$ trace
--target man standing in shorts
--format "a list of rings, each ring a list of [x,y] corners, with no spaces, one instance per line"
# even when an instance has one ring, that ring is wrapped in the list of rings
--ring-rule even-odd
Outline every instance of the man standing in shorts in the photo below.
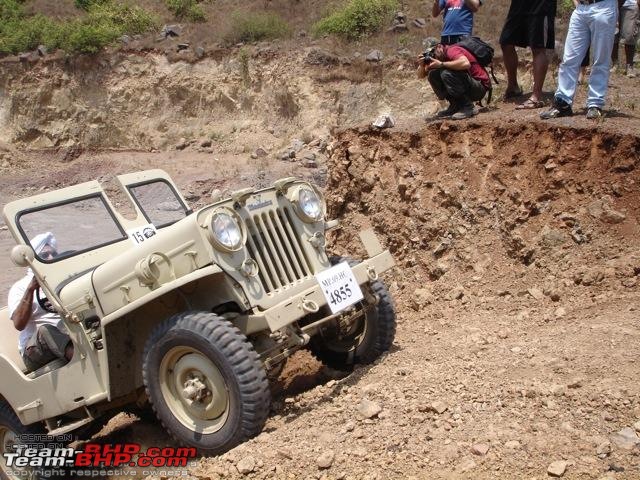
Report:
[[[500,40],[508,82],[505,94],[505,99],[519,97],[522,93],[517,77],[518,57],[515,47],[530,47],[533,55],[533,87],[531,97],[516,108],[521,109],[532,109],[544,107],[542,100],[542,90],[548,67],[549,62],[546,51],[555,47],[555,19],[557,4],[557,0],[512,0],[509,12],[501,34]]]
[[[638,35],[640,28],[640,0],[625,0],[620,9],[620,24],[619,22],[620,37],[625,48],[625,74],[630,78],[636,77],[633,62],[636,49],[636,44],[638,40]],[[614,65],[618,62],[618,41],[617,37],[614,45],[612,58]]]

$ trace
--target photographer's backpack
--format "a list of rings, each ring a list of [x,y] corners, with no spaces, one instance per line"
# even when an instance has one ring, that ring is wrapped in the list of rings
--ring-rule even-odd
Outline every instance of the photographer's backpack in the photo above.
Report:
[[[465,36],[455,45],[462,47],[473,55],[478,62],[478,64],[485,69],[490,66],[491,76],[496,84],[499,83],[495,76],[493,69],[494,48],[490,45],[478,37],[474,36]],[[492,96],[492,87],[490,87],[488,95],[487,104],[490,103]]]

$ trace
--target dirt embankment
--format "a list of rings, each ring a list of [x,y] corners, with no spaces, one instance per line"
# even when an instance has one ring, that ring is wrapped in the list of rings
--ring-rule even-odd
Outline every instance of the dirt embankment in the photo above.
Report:
[[[358,252],[357,231],[371,225],[393,252],[399,266],[387,279],[396,300],[400,323],[394,349],[374,366],[358,368],[352,375],[327,382],[327,372],[302,357],[307,370],[290,367],[283,377],[323,372],[316,387],[301,392],[295,387],[282,391],[263,434],[219,458],[204,459],[191,473],[197,478],[306,478],[339,479],[436,478],[547,478],[548,470],[568,478],[636,479],[640,463],[640,449],[634,429],[640,430],[639,276],[639,141],[638,137],[529,125],[443,124],[418,132],[384,133],[353,129],[339,135],[330,160],[328,190],[331,216],[343,218],[341,230],[331,239],[338,254]],[[381,413],[370,415],[362,401],[372,401]]]

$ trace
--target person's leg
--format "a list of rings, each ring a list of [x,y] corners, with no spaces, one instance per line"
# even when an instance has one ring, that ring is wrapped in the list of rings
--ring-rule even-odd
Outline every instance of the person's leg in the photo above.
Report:
[[[591,33],[589,28],[588,15],[585,11],[591,6],[578,5],[571,16],[567,37],[565,42],[564,57],[559,69],[558,76],[558,87],[556,91],[555,98],[570,106],[572,105],[576,89],[580,66],[589,47],[591,39]]]
[[[617,34],[614,39],[613,47],[611,56],[611,60],[612,68],[616,68],[619,62],[619,38]]]
[[[30,338],[25,346],[23,353],[23,358],[25,365],[29,371],[34,371],[57,358],[55,354],[48,349],[46,345],[41,340],[41,333],[40,331],[41,327],[39,327]]]
[[[459,106],[455,100],[449,95],[442,74],[448,70],[434,70],[428,73],[428,79],[437,98],[441,100],[447,99],[450,102],[448,107],[437,112],[436,116],[441,117],[447,117],[458,111]]]
[[[468,87],[468,83],[466,77],[470,75],[465,72],[443,69],[441,75],[442,80],[446,91],[446,97],[451,100],[461,105],[471,102],[467,100],[466,95]]]
[[[587,68],[590,64],[590,57],[591,59],[590,51],[591,51],[590,47],[589,47],[581,64],[581,66],[578,83],[582,85],[585,81],[586,77],[586,70]]]
[[[620,10],[620,36],[623,40],[625,52],[625,73],[631,77],[635,77],[633,69],[633,64],[636,47],[636,43],[638,39],[639,17],[639,8],[634,6],[635,7],[625,7]]]
[[[591,73],[589,80],[589,86],[587,102],[587,108],[594,107],[601,109],[604,107],[610,73],[611,52],[613,47],[615,31],[617,23],[617,0],[604,0],[600,2],[592,5],[589,12],[590,20],[590,29],[593,41],[592,40],[593,63]]]
[[[518,83],[518,56],[515,47],[526,45],[524,34],[522,16],[512,16],[507,18],[500,37],[500,42],[507,79],[507,84],[505,94],[505,98],[521,95],[521,89]]]
[[[472,117],[477,114],[477,109],[472,102],[483,98],[480,93],[484,94],[485,90],[478,81],[472,79],[468,72],[446,70],[443,74],[443,78],[449,94],[456,101],[459,106],[459,111],[452,115],[452,120],[459,120]]]
[[[507,80],[506,93],[511,94],[520,93],[521,91],[518,81],[517,74],[518,60],[518,56],[514,45],[501,45],[505,69],[507,76]]]
[[[530,98],[533,102],[539,102],[542,98],[542,92],[548,68],[549,62],[546,51],[546,49],[536,48],[532,49],[533,55],[533,77],[534,81],[532,94]]]
[[[635,78],[636,74],[634,66],[634,59],[636,48],[636,42],[634,42],[629,45],[625,45],[626,65],[626,75],[631,78]]]
[[[42,346],[43,350],[47,350],[53,354],[57,358],[70,360],[73,354],[73,350],[72,343],[68,335],[59,330],[55,325],[41,325],[38,329],[37,333],[39,342]]]
[[[442,77],[442,72],[445,70],[433,70],[428,73],[428,80],[434,92],[439,100],[447,99],[447,93]]]

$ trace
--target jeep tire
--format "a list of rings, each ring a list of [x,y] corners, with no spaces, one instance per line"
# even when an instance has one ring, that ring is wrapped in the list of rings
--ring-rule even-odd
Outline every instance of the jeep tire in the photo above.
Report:
[[[167,431],[180,443],[196,448],[199,454],[215,455],[226,451],[261,431],[268,415],[270,404],[270,391],[265,371],[256,352],[245,336],[229,322],[212,313],[202,312],[186,312],[174,316],[158,326],[147,340],[143,360],[143,380],[150,403],[155,413]]]
[[[20,471],[25,475],[15,476],[9,476],[8,471],[3,454],[10,449],[12,443],[19,441],[19,435],[42,433],[42,430],[39,424],[27,426],[23,425],[9,404],[4,400],[0,400],[0,480],[28,479],[37,478],[31,471],[28,476],[25,471]]]
[[[335,322],[324,328],[316,335],[312,337],[310,344],[311,353],[326,365],[337,370],[349,370],[356,364],[369,364],[373,362],[391,347],[395,336],[396,328],[396,314],[392,298],[386,287],[382,281],[376,280],[362,287],[370,289],[370,293],[377,298],[377,304],[369,304],[364,300],[352,308],[364,310],[362,317],[356,321],[352,331],[340,338],[336,335]],[[337,257],[331,257],[331,263],[335,265],[343,261],[348,261],[351,266],[358,262]]]

